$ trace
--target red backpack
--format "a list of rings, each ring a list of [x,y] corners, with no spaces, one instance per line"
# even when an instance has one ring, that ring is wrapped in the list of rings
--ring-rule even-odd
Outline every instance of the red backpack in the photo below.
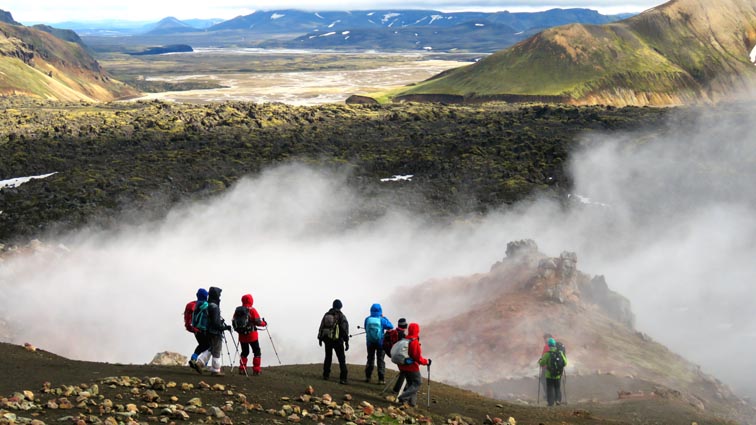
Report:
[[[184,315],[184,321],[186,330],[191,333],[195,333],[195,329],[192,325],[192,318],[196,303],[196,301],[192,301],[186,304]]]
[[[403,339],[404,335],[400,335],[398,329],[392,329],[384,333],[383,348],[383,352],[389,354],[393,345],[401,339]]]

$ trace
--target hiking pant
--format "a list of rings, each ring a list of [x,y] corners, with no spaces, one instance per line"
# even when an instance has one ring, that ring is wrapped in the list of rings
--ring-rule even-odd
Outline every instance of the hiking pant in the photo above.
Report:
[[[421,374],[419,371],[415,372],[406,372],[402,371],[400,374],[407,382],[405,389],[398,398],[400,403],[407,403],[413,407],[417,405],[417,394],[422,384]]]
[[[384,381],[385,377],[385,362],[382,344],[378,343],[367,343],[367,362],[365,370],[365,377],[368,382],[371,378],[377,356],[377,369],[379,381]]]
[[[199,355],[205,351],[209,349],[210,346],[209,337],[207,333],[203,331],[199,331],[194,334],[198,344],[194,351],[192,359],[196,360]]]
[[[547,396],[548,406],[552,406],[556,403],[560,405],[562,400],[561,389],[561,379],[555,379],[547,378]]]
[[[241,357],[246,358],[249,356],[250,351],[250,347],[251,347],[254,357],[261,357],[261,351],[260,347],[259,340],[251,342],[240,342],[241,348]]]
[[[346,363],[344,346],[344,342],[340,340],[334,341],[324,340],[325,352],[325,356],[323,368],[323,379],[329,379],[333,352],[335,351],[339,363],[340,371],[340,381],[346,381],[348,374]]]

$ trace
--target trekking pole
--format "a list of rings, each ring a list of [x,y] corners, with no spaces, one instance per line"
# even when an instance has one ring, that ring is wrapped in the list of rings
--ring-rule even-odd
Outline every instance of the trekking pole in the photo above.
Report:
[[[427,407],[430,408],[431,396],[430,388],[431,384],[430,373],[430,363],[427,367],[427,372],[428,376],[427,381],[428,379],[427,401]]]
[[[399,377],[398,373],[384,388],[380,394],[381,395],[382,395],[391,387],[395,384]]]
[[[540,403],[540,397],[541,383],[543,372],[543,368],[541,367],[539,367],[539,376],[537,382],[537,390],[538,394],[537,399],[537,405],[541,404]]]
[[[267,326],[265,327],[267,333],[268,333],[270,341],[279,364],[280,365],[282,364],[280,358],[278,354],[271,335]]]
[[[562,402],[565,404],[567,404],[567,398],[566,383],[566,379],[567,373],[566,375],[566,370],[564,370],[562,378],[563,388],[564,401]]]
[[[361,335],[366,333],[366,331],[365,331],[358,333],[354,334],[350,334],[349,336],[350,338],[356,336]]]
[[[233,369],[233,364],[231,361],[231,356],[229,347],[227,343],[227,339],[225,337],[225,332],[222,336],[227,349],[227,353],[230,364],[230,369],[232,373]]]
[[[235,353],[233,359],[232,361],[231,359],[231,372],[233,372],[234,365],[236,364],[236,357],[239,353],[239,348],[233,334],[233,330],[228,331],[231,337],[233,344],[235,347]]]

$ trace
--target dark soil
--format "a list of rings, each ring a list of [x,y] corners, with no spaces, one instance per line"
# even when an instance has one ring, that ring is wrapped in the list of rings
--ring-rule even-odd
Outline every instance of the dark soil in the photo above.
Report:
[[[0,424],[4,414],[9,412],[21,418],[33,418],[49,423],[73,423],[80,418],[91,424],[115,415],[99,412],[106,399],[113,401],[114,405],[133,403],[142,410],[133,418],[141,423],[169,422],[175,420],[159,413],[167,405],[181,405],[196,397],[201,398],[204,408],[225,406],[228,401],[234,401],[234,409],[226,411],[227,419],[210,418],[206,413],[190,413],[187,423],[284,423],[288,419],[266,412],[270,409],[280,410],[286,404],[312,410],[314,402],[305,403],[298,399],[310,384],[315,390],[315,397],[328,392],[340,405],[348,393],[352,396],[351,406],[357,406],[365,400],[378,408],[386,409],[392,404],[381,395],[382,385],[353,381],[346,385],[320,379],[321,365],[315,364],[264,368],[262,376],[249,377],[232,374],[222,377],[199,375],[188,367],[175,367],[113,364],[71,361],[41,350],[30,352],[23,347],[0,343],[0,358],[4,359],[0,382],[0,396],[7,395],[9,399],[0,399]],[[637,400],[598,404],[572,405],[555,408],[536,407],[505,403],[436,382],[431,383],[431,408],[425,406],[427,384],[425,381],[419,397],[422,405],[414,409],[406,409],[407,421],[445,423],[452,417],[461,417],[468,423],[485,423],[486,417],[507,419],[512,416],[519,424],[669,424],[690,425],[693,420],[701,424],[723,424],[728,422],[713,419],[687,405],[671,400]],[[92,398],[84,408],[58,409],[44,408],[26,411],[3,408],[14,393],[26,390],[34,392],[36,405],[46,406],[49,400],[59,400],[61,396],[51,393],[64,386],[91,388],[96,383],[99,388],[99,396]],[[144,400],[150,377],[159,377],[167,383],[175,382],[178,386],[157,390],[158,399],[150,414]],[[144,385],[131,387],[103,384],[107,377],[138,377]],[[399,423],[386,417],[370,417],[362,423]],[[202,381],[212,386],[219,383],[225,385],[225,390],[200,389]],[[353,365],[349,369],[352,377],[362,376],[362,367]],[[247,405],[260,406],[250,410],[242,406],[239,394],[246,396]],[[342,418],[324,418],[325,423],[345,423]],[[193,384],[195,389],[181,390],[183,383]],[[47,381],[52,392],[41,391]],[[392,379],[394,375],[392,371],[387,378]],[[302,421],[312,422],[309,418]]]

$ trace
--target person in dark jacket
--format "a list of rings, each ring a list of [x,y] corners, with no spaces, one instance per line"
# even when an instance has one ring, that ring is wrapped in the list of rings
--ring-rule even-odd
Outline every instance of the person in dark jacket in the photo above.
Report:
[[[212,376],[223,376],[221,369],[221,355],[222,351],[223,331],[231,331],[231,326],[226,325],[221,315],[219,304],[222,289],[215,287],[210,287],[208,298],[208,319],[207,332],[210,344],[210,349],[201,355],[197,361],[198,368],[207,365],[211,357],[212,363],[208,366]]]
[[[195,310],[199,311],[207,308],[208,291],[203,288],[199,288],[196,294],[197,300],[186,305],[185,312],[185,326],[187,330],[193,333],[198,344],[195,349],[189,361],[189,366],[201,374],[201,370],[197,364],[197,362],[199,355],[207,350],[210,345],[208,336],[205,330],[193,326],[193,319]],[[186,317],[189,316],[189,320],[187,324]]]
[[[557,372],[549,370],[549,364],[551,356],[562,356],[565,367],[567,364],[567,360],[565,354],[557,349],[556,342],[553,338],[549,338],[548,341],[549,351],[543,354],[539,362],[540,366],[547,366],[544,370],[547,382],[547,398],[548,406],[558,405],[562,403],[561,386],[562,371]]]
[[[347,319],[341,311],[343,305],[341,301],[337,299],[333,301],[332,307],[324,316],[319,327],[318,336],[319,346],[325,345],[325,357],[323,367],[323,379],[329,380],[333,353],[335,351],[339,363],[340,371],[340,384],[347,384],[348,372],[346,364],[345,353],[349,348],[349,329]]]
[[[254,375],[261,375],[261,351],[258,336],[257,326],[262,327],[267,326],[267,322],[261,318],[258,312],[253,306],[254,299],[251,294],[247,294],[241,297],[242,305],[249,310],[249,323],[254,325],[252,331],[248,333],[239,333],[239,340],[242,350],[240,360],[239,373],[243,375],[247,374],[248,355],[251,347],[254,356],[252,370]]]
[[[381,305],[376,303],[371,306],[370,315],[364,320],[364,327],[366,334],[367,361],[365,371],[365,382],[370,382],[375,363],[377,362],[378,384],[385,384],[385,364],[383,347],[384,331],[393,329],[393,325],[387,318],[383,316]]]
[[[399,365],[400,373],[406,380],[407,384],[403,392],[398,398],[398,402],[408,404],[414,408],[417,404],[417,394],[419,389],[422,384],[422,380],[419,365],[431,366],[431,359],[425,359],[422,355],[421,343],[419,339],[420,329],[418,323],[411,323],[408,328],[407,339],[411,340],[409,344],[408,351],[410,359],[408,364]]]

